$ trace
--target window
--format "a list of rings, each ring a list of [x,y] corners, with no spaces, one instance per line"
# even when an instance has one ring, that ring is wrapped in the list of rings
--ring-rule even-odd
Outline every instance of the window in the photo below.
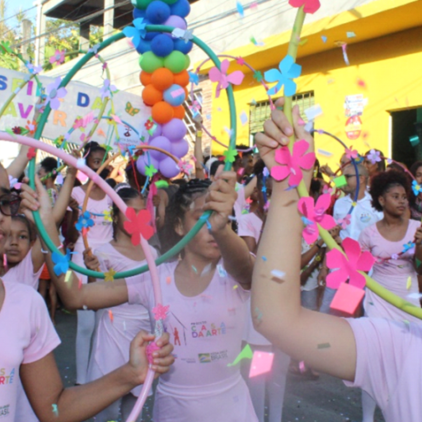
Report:
[[[263,131],[264,122],[269,119],[271,115],[270,102],[268,101],[263,101],[251,105],[250,110],[250,144],[253,145],[253,139],[255,134]],[[313,90],[309,92],[303,93],[298,94],[293,97],[293,105],[299,105],[301,115],[304,121],[307,121],[304,111],[311,107],[315,104],[314,94]]]
[[[196,132],[194,120],[193,120],[195,112],[194,111],[197,106],[202,107],[203,98],[202,95],[202,89],[198,89],[193,91],[194,100],[196,103],[192,109],[192,102],[190,94],[187,100],[183,104],[186,112],[185,115],[184,122],[186,126],[188,131],[186,137],[187,141],[192,145],[195,143]],[[199,108],[199,114],[201,111]]]

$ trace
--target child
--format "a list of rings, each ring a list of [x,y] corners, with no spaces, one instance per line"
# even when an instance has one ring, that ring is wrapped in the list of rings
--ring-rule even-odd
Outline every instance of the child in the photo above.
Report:
[[[258,331],[295,359],[305,361],[313,368],[345,380],[349,386],[360,387],[376,400],[383,412],[386,422],[407,421],[419,422],[422,418],[422,361],[420,357],[422,350],[422,324],[406,323],[377,318],[344,319],[308,310],[300,307],[300,280],[299,276],[302,222],[297,207],[299,197],[296,190],[287,190],[289,184],[284,180],[273,187],[272,203],[258,251],[258,256],[265,256],[267,260],[258,259],[254,270],[252,300],[252,309],[261,312],[254,314],[254,324]],[[313,139],[299,123],[300,116],[298,106],[293,109],[294,131],[283,112],[277,110],[272,113],[272,120],[265,123],[265,134],[256,135],[257,144],[268,169],[276,165],[274,154],[280,144],[287,145],[288,138],[295,135],[297,139],[305,139],[313,151]],[[274,281],[271,272],[276,269],[285,272],[284,280]],[[420,255],[421,229],[417,231],[418,248],[416,253]],[[305,182],[309,184],[311,176],[310,172],[304,172]],[[284,100],[279,100],[276,106],[283,106]]]
[[[235,185],[236,175],[232,172],[223,172],[215,183],[210,186],[210,182],[194,180],[180,187],[167,209],[165,228],[167,233],[165,251],[175,245],[199,220],[205,210],[214,211],[204,226],[184,248],[180,259],[160,265],[158,269],[163,298],[163,305],[170,305],[165,324],[175,346],[176,364],[169,375],[158,384],[154,407],[154,419],[161,422],[178,421],[214,422],[218,420],[230,421],[257,422],[246,385],[241,376],[238,365],[231,365],[240,353],[251,274],[254,261],[244,241],[233,232],[229,225],[229,220],[235,200]],[[127,302],[145,305],[151,311],[154,306],[153,293],[150,277],[148,273],[128,279],[107,283],[90,283],[79,289],[76,276],[67,284],[61,275],[56,281],[60,293],[69,308],[78,309],[84,306],[95,309],[118,305]]]

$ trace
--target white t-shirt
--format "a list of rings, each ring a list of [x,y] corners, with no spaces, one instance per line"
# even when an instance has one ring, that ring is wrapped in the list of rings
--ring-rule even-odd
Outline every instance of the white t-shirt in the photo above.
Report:
[[[348,237],[358,241],[361,231],[367,227],[377,222],[383,218],[383,213],[375,210],[371,204],[372,199],[369,193],[365,191],[365,195],[362,199],[358,200],[356,205],[351,215],[351,222],[345,229],[340,231],[340,236],[343,240]],[[344,219],[347,215],[353,204],[353,200],[349,194],[347,196],[340,198],[335,202],[333,214],[335,220],[338,221]]]
[[[347,319],[355,335],[357,356],[355,382],[344,382],[347,386],[360,388],[367,392],[377,403],[381,409],[386,422],[420,422],[422,418],[422,324],[407,323],[378,318],[361,318],[357,319]]]
[[[56,348],[61,343],[52,324],[44,301],[40,295],[31,287],[17,283],[2,280],[5,290],[5,298],[0,312],[0,422],[14,422],[15,418],[17,397],[19,381],[19,373],[21,364],[29,364],[42,359]]]

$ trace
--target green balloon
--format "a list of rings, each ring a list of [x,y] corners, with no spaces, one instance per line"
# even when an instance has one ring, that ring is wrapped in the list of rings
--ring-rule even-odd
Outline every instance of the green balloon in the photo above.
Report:
[[[175,4],[175,3],[179,0],[160,0],[169,5],[171,5]]]
[[[172,73],[179,73],[186,69],[186,55],[178,51],[173,51],[171,54],[164,58],[164,67],[168,68]]]
[[[190,57],[189,55],[185,55],[186,61],[185,67],[184,70],[188,69],[190,65],[191,61]]]
[[[139,59],[139,64],[142,70],[148,73],[152,73],[159,68],[165,67],[164,66],[164,62],[163,58],[157,57],[154,53],[150,52],[145,52]]]
[[[132,3],[136,8],[140,9],[145,10],[148,6],[153,0],[132,0]]]

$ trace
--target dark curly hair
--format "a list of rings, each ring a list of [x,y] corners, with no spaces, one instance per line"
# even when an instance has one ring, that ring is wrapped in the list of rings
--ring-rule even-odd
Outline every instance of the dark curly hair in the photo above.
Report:
[[[398,186],[402,186],[405,190],[408,196],[410,191],[410,185],[409,180],[403,172],[400,172],[393,170],[387,172],[383,172],[376,175],[371,179],[370,193],[372,197],[372,206],[378,211],[384,210],[379,202],[379,197],[383,195],[387,192],[392,188]]]
[[[120,185],[122,186],[117,186],[117,192],[118,196],[122,199],[125,204],[127,204],[130,200],[138,198],[142,198],[142,197],[139,192],[128,185],[127,186],[127,187],[122,184]],[[115,203],[113,203],[112,210],[112,215],[113,217],[119,215],[119,209]],[[114,220],[113,218],[113,237],[116,241],[115,236],[115,231],[116,233]]]

